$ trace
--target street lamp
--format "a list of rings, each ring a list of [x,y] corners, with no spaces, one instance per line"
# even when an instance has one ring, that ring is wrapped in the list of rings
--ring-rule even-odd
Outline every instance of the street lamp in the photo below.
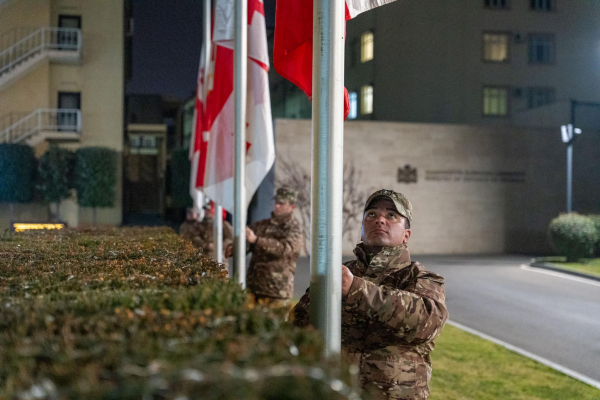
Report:
[[[561,125],[561,134],[562,140],[567,146],[567,204],[566,209],[567,213],[572,212],[572,171],[573,149],[573,143],[577,135],[582,133],[582,130],[578,128],[574,128],[572,124],[566,125]]]

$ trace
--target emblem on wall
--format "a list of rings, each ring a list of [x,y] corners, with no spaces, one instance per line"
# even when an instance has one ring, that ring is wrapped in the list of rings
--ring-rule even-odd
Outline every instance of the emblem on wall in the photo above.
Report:
[[[403,167],[399,167],[397,171],[397,183],[417,183],[418,177],[417,172],[417,168],[412,168],[408,163]]]

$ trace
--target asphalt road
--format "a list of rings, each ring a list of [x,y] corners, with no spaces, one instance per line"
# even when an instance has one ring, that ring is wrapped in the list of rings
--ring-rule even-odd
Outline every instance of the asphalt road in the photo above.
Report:
[[[446,283],[446,297],[451,320],[501,340],[596,380],[600,380],[600,286],[576,281],[560,277],[522,269],[521,265],[528,262],[529,258],[514,256],[477,257],[473,256],[414,256],[413,260],[418,260],[430,270],[444,276]],[[309,260],[303,257],[298,263],[295,285],[295,297],[300,298],[310,283]]]

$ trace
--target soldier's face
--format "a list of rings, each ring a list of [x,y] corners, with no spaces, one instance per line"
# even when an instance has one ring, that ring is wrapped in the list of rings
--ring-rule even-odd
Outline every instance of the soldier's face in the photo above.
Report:
[[[406,220],[397,212],[393,202],[389,199],[374,199],[364,213],[361,237],[364,245],[368,247],[394,247],[408,242],[411,233],[410,229],[406,229]]]
[[[295,205],[287,202],[280,202],[276,201],[275,203],[274,210],[274,214],[277,215],[284,215],[290,213],[295,209]]]

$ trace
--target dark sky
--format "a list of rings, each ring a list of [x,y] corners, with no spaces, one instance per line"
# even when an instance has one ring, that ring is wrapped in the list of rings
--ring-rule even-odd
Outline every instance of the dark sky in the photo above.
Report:
[[[202,8],[203,0],[133,0],[133,10],[134,22],[132,79],[128,82],[126,89],[128,94],[158,94],[174,96],[184,100],[192,96],[195,90],[202,38]],[[265,0],[265,8],[268,26],[274,26],[275,0]]]

